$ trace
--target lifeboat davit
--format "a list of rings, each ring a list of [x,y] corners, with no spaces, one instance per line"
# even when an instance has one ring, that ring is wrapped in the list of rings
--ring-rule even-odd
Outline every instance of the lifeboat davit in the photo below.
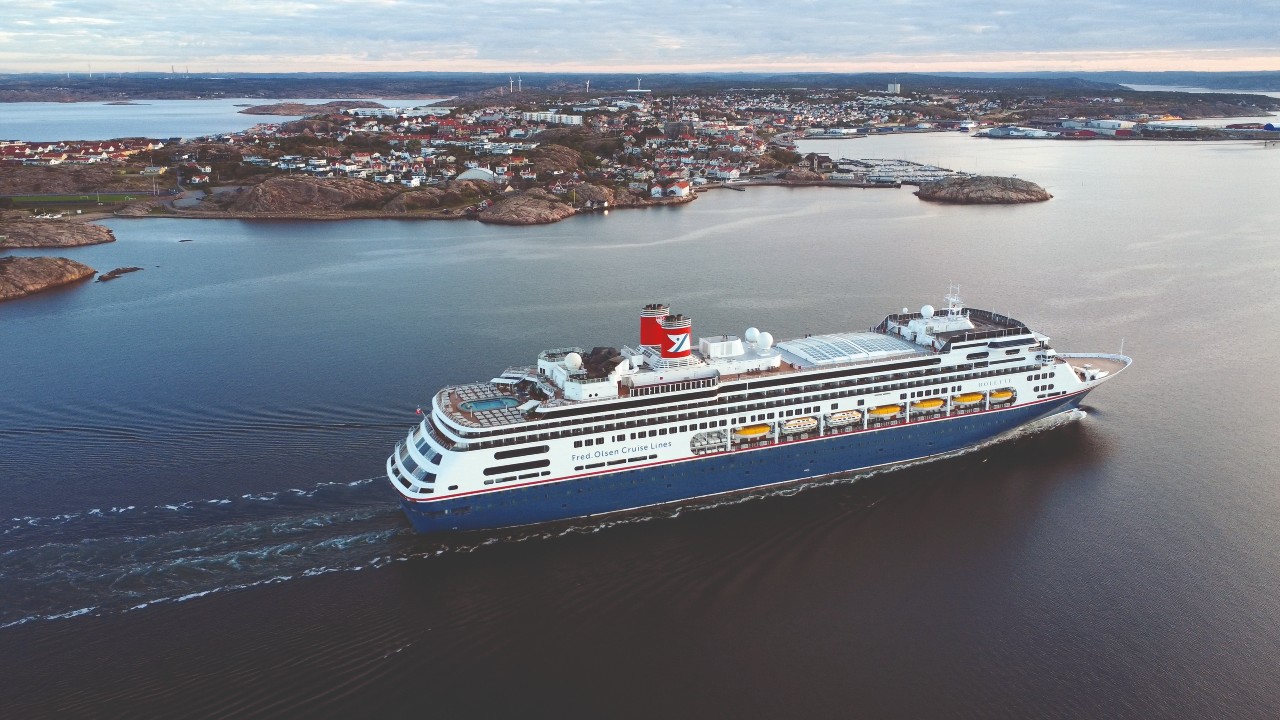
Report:
[[[993,391],[989,395],[989,400],[994,403],[1001,402],[1005,402],[1013,399],[1014,395],[1014,391],[1009,389],[1002,389]]]
[[[756,424],[741,427],[734,430],[733,433],[734,439],[739,441],[748,440],[759,438],[764,436],[770,432],[771,428],[770,424]]]
[[[902,412],[902,406],[897,404],[892,404],[890,405],[884,405],[873,408],[869,411],[869,415],[877,417],[888,417],[896,415]]]
[[[911,408],[915,411],[935,411],[939,409],[944,405],[944,401],[940,398],[926,398],[912,403]]]
[[[957,405],[973,405],[982,401],[984,397],[983,393],[975,392],[970,392],[952,396],[953,403]]]
[[[840,427],[860,421],[862,417],[862,413],[857,410],[847,410],[834,413],[828,417],[827,424],[832,427]]]
[[[782,432],[786,434],[790,434],[806,432],[816,429],[818,425],[818,421],[812,417],[801,417],[788,420],[783,424]]]

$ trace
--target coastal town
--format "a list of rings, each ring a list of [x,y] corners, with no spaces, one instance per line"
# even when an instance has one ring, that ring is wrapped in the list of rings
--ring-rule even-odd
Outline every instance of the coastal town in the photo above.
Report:
[[[838,162],[857,150],[834,142],[829,153],[796,153],[796,140],[852,140],[874,134],[960,131],[988,138],[1132,139],[1268,139],[1275,128],[1253,123],[1209,129],[1180,123],[1176,115],[1136,112],[1119,97],[1083,96],[1053,103],[1042,96],[1011,97],[905,92],[899,83],[869,93],[838,90],[772,91],[738,90],[712,94],[657,97],[640,87],[624,93],[552,101],[544,95],[503,95],[507,102],[391,107],[353,102],[311,106],[314,115],[291,122],[258,124],[242,132],[209,137],[32,142],[0,140],[0,166],[67,168],[103,165],[115,168],[104,187],[54,185],[49,194],[94,191],[210,191],[228,185],[239,193],[269,178],[355,179],[407,189],[436,188],[470,182],[455,200],[470,213],[498,193],[539,188],[580,208],[610,201],[589,189],[579,204],[576,191],[586,185],[608,188],[622,204],[662,198],[688,199],[701,188],[746,180],[867,184],[915,183],[939,179],[926,173],[882,172],[864,163]],[[38,182],[23,184],[20,173],[10,173],[0,192],[12,206],[32,205],[43,189]],[[1064,107],[1093,109],[1093,115],[1055,116]]]
[[[1015,178],[973,177],[964,171],[897,159],[858,157],[858,139],[874,135],[962,132],[976,137],[1088,140],[1275,140],[1275,126],[1244,123],[1215,128],[1186,125],[1169,112],[1146,112],[1121,97],[1094,95],[1059,97],[906,91],[895,82],[875,91],[738,89],[712,93],[656,95],[642,87],[599,95],[502,92],[400,108],[361,100],[245,107],[250,115],[292,114],[300,119],[256,124],[243,131],[195,138],[128,138],[109,140],[0,141],[0,247],[61,247],[112,241],[111,231],[82,221],[111,216],[267,219],[330,219],[365,218],[473,219],[489,223],[522,225],[556,222],[576,214],[692,202],[700,192],[762,185],[892,188],[914,185],[921,200],[958,203],[1015,203],[1044,201],[1052,197],[1036,184]],[[10,281],[0,295],[12,297],[95,275],[94,269],[60,258],[8,258],[0,273]],[[1242,105],[1239,112],[1262,111]]]

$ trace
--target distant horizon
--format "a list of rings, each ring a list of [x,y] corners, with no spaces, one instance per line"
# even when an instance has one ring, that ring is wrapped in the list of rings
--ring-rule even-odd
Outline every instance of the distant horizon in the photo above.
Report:
[[[837,70],[772,68],[764,69],[687,69],[636,68],[574,69],[523,68],[494,70],[458,69],[358,69],[252,70],[221,68],[210,70],[174,66],[174,68],[121,70],[96,68],[73,70],[7,70],[0,68],[0,76],[70,76],[78,78],[135,75],[212,77],[292,75],[310,76],[349,75],[463,75],[527,77],[572,75],[579,76],[636,76],[643,80],[644,76],[658,77],[716,75],[776,76],[799,75],[871,76],[900,75],[904,76],[1009,77],[1048,75],[1058,76],[1131,74],[1136,75],[1180,74],[1185,75],[1259,75],[1280,74],[1280,68],[1213,70],[1167,68],[1147,70],[1123,69],[1004,69],[1000,70],[954,69],[871,69]]]
[[[905,65],[864,65],[838,68],[824,67],[766,66],[740,67],[712,66],[705,67],[617,66],[587,68],[558,66],[465,68],[461,67],[436,68],[372,66],[319,68],[312,66],[301,68],[277,67],[273,68],[193,67],[187,64],[151,68],[143,67],[124,69],[87,64],[78,68],[17,69],[0,66],[0,75],[61,75],[86,76],[139,74],[216,75],[329,74],[495,74],[559,74],[592,75],[648,74],[659,75],[743,74],[758,75],[817,74],[853,75],[874,74],[951,75],[1086,74],[1113,73],[1190,73],[1225,74],[1280,73],[1280,58],[1271,67],[1172,67],[1166,66],[1145,68],[1125,67],[1022,67],[987,64],[977,67],[932,64],[927,66]]]
[[[1053,0],[953,0],[947,3],[910,0],[852,4],[841,0],[799,0],[787,8],[753,1],[700,7],[678,0],[650,0],[640,5],[612,0],[480,0],[468,4],[437,0],[284,0],[274,3],[226,0],[214,7],[147,0],[121,7],[79,0],[7,0],[0,9],[0,73],[162,72],[172,67],[202,74],[310,72],[547,72],[551,73],[808,72],[1280,72],[1280,23],[1275,22],[1273,3],[1207,6],[1197,0],[1081,0],[1065,5]]]

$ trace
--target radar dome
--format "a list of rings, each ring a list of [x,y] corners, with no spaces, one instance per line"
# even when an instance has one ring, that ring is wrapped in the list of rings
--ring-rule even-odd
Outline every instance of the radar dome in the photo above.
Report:
[[[772,347],[774,340],[770,332],[761,332],[759,335],[759,348],[766,350]]]
[[[748,327],[744,333],[744,339],[750,343],[755,343],[759,340],[760,332],[756,327]]]
[[[927,304],[922,306],[920,313],[924,319],[929,319],[934,315],[935,309],[932,305]]]
[[[571,352],[565,355],[564,361],[567,368],[572,371],[581,369],[583,364],[582,356],[576,352]]]

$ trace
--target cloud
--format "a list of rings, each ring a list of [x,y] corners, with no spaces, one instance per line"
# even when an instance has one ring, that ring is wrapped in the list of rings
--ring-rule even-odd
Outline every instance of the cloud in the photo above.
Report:
[[[1277,2],[1207,4],[1197,0],[1095,0],[885,1],[874,3],[821,0],[774,4],[741,0],[619,2],[615,0],[422,0],[282,0],[278,2],[235,0],[196,4],[138,0],[120,6],[88,0],[6,0],[0,8],[0,71],[60,70],[89,63],[115,71],[163,69],[174,63],[201,70],[292,71],[319,70],[666,70],[959,70],[998,67],[1024,69],[1208,69],[1206,63],[1242,63],[1234,69],[1280,69],[1280,24],[1274,21]]]

